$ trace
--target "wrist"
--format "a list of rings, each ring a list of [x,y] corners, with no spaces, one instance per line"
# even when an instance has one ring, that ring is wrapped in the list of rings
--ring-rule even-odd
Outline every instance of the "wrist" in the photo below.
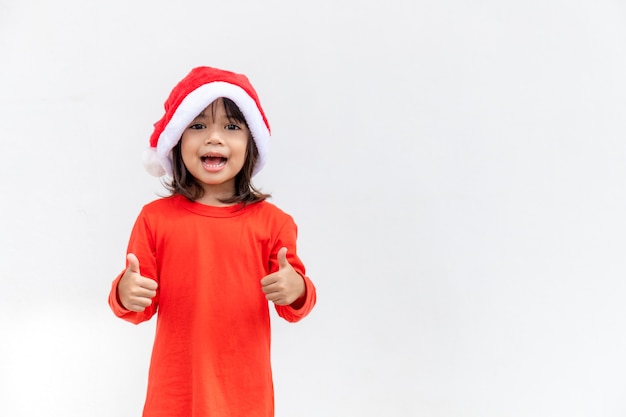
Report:
[[[302,308],[306,300],[307,291],[306,290],[306,286],[305,284],[301,294],[295,301],[290,304],[290,308],[291,307],[297,310],[298,309]],[[304,283],[304,278],[303,280],[303,285]]]

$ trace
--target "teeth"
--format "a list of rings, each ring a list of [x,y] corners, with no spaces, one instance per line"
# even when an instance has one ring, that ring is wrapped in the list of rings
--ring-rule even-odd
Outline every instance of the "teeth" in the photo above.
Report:
[[[202,156],[201,159],[202,163],[208,166],[215,167],[221,166],[225,164],[226,162],[226,158],[221,156]]]

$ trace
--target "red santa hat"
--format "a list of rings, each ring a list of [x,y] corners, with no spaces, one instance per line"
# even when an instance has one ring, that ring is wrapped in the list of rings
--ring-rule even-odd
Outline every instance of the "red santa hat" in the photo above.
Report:
[[[165,114],[159,121],[154,124],[154,131],[150,138],[150,148],[144,153],[144,166],[151,175],[158,177],[165,175],[172,176],[172,150],[179,141],[185,128],[210,104],[218,98],[227,98],[231,100],[238,106],[245,118],[251,134],[258,149],[259,155],[252,175],[259,172],[263,167],[266,161],[271,137],[271,130],[256,92],[245,75],[210,67],[196,67],[175,86],[165,103]]]

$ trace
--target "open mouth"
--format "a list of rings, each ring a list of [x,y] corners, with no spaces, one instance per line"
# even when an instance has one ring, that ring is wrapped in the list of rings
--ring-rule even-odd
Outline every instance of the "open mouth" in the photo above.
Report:
[[[227,158],[219,155],[206,155],[201,157],[201,160],[203,164],[204,165],[212,167],[219,167],[225,165]]]

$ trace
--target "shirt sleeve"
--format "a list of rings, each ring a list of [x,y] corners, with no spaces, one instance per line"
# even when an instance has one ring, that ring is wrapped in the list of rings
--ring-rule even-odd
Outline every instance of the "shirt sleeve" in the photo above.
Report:
[[[311,279],[306,276],[305,266],[299,257],[296,250],[297,234],[297,227],[290,216],[289,219],[279,233],[271,251],[270,258],[270,271],[274,272],[278,270],[277,252],[283,247],[287,247],[287,260],[297,273],[303,277],[305,284],[305,299],[300,308],[296,309],[290,305],[284,306],[274,305],[279,316],[289,322],[298,322],[310,313],[316,303],[316,289]]]
[[[138,217],[133,228],[129,242],[127,253],[132,253],[136,255],[139,261],[141,275],[154,280],[159,283],[157,271],[156,253],[154,239],[147,217],[143,210]],[[158,288],[156,296],[152,300],[152,304],[142,312],[134,312],[126,309],[120,302],[117,291],[119,282],[128,266],[126,262],[126,268],[114,279],[109,296],[108,302],[111,309],[116,316],[132,323],[137,324],[149,320],[156,312],[158,308],[159,296],[160,292]]]
[[[304,303],[300,308],[296,309],[290,306],[282,306],[274,305],[279,316],[285,319],[286,321],[294,323],[299,321],[308,315],[316,304],[316,289],[311,280],[307,276],[303,276],[306,288],[306,297]]]

